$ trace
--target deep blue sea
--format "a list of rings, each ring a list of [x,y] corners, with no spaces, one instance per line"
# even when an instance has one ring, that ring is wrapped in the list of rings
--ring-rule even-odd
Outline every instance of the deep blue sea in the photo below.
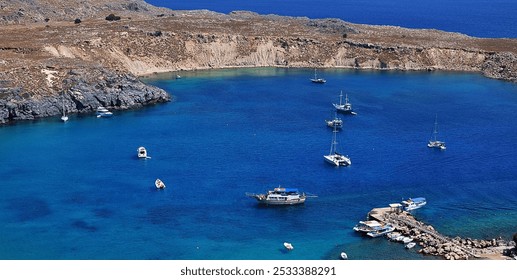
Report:
[[[479,238],[510,237],[517,229],[517,85],[472,74],[440,72],[395,72],[340,70],[321,70],[320,75],[329,81],[322,85],[309,83],[313,69],[257,68],[182,72],[182,79],[171,79],[175,73],[152,77],[147,82],[163,88],[174,95],[176,101],[131,111],[116,111],[112,119],[99,119],[92,115],[71,116],[69,123],[62,123],[58,117],[0,127],[0,148],[2,155],[0,174],[0,259],[310,259],[337,259],[341,251],[346,251],[351,259],[429,259],[383,238],[371,239],[356,234],[351,228],[374,207],[384,207],[403,198],[424,196],[429,204],[413,213],[417,218],[432,225],[446,235]],[[323,156],[329,152],[332,132],[323,121],[332,114],[332,102],[338,102],[340,90],[347,93],[358,115],[344,117],[344,129],[338,135],[341,151],[353,159],[350,167],[335,168],[324,162]],[[318,196],[307,201],[305,205],[290,207],[259,207],[255,200],[245,196],[245,192],[263,192],[279,185],[298,188]],[[437,114],[439,125],[439,137],[447,143],[447,151],[426,148]],[[147,148],[151,159],[141,161],[135,156],[139,145]],[[155,190],[155,178],[161,178],[168,187],[163,190]],[[290,241],[296,249],[287,254],[281,244]]]
[[[247,10],[257,12],[261,14],[273,14],[293,16],[304,16],[312,18],[340,18],[348,22],[381,25],[392,25],[413,28],[423,28],[436,29],[454,32],[458,32],[477,37],[504,37],[517,38],[517,2],[513,0],[408,0],[339,0],[283,0],[279,1],[273,0],[247,1],[237,0],[146,0],[148,3],[177,10],[206,9],[223,13],[227,13],[237,10]]]

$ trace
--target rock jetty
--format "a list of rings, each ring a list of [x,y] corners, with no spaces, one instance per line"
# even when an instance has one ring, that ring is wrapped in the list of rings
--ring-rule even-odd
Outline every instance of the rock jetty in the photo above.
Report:
[[[517,39],[476,38],[457,33],[396,27],[353,24],[339,19],[311,19],[304,17],[286,17],[239,11],[223,14],[207,11],[176,11],[152,6],[141,0],[29,0],[11,0],[0,3],[0,38],[9,38],[0,42],[0,124],[15,120],[40,118],[59,114],[56,101],[64,94],[69,112],[87,112],[99,104],[115,109],[126,109],[170,100],[163,91],[140,82],[138,77],[160,72],[237,67],[316,67],[416,71],[466,71],[482,73],[488,77],[517,82]]]
[[[443,235],[437,231],[431,226],[417,220],[408,212],[397,209],[386,207],[388,208],[375,208],[368,213],[369,218],[385,223],[393,225],[396,231],[411,238],[420,246],[419,253],[442,257],[448,260],[489,259],[511,259],[515,253],[515,242],[504,240],[501,238],[486,240],[482,240],[470,238],[454,237],[454,238]]]

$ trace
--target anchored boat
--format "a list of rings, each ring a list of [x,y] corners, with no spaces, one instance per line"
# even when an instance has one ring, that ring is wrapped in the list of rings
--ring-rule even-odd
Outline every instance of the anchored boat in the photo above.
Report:
[[[417,209],[422,207],[426,205],[426,199],[422,197],[418,197],[416,198],[410,198],[401,202],[402,206],[405,211],[409,211]]]
[[[269,205],[293,205],[300,204],[304,203],[308,195],[300,191],[296,188],[286,188],[278,187],[273,190],[269,190],[266,194],[262,194],[246,193],[247,196],[255,198],[260,204]],[[312,195],[309,197],[317,197]]]
[[[445,142],[437,140],[438,129],[437,114],[435,120],[434,129],[431,138],[428,142],[427,146],[430,148],[437,148],[441,150],[445,150],[446,148]]]

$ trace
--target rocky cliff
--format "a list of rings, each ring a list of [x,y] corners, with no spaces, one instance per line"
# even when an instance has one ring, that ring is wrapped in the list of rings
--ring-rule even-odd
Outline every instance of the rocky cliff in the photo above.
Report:
[[[257,15],[249,12],[234,12],[227,15],[204,11],[175,11],[153,7],[142,1],[106,1],[94,0],[72,1],[42,0],[10,0],[0,5],[0,37],[10,39],[0,41],[0,122],[4,123],[17,119],[29,119],[60,114],[61,96],[65,96],[68,111],[88,112],[101,105],[117,109],[131,108],[170,100],[170,95],[161,90],[141,83],[136,77],[157,72],[228,67],[333,67],[410,70],[442,70],[479,72],[489,77],[517,82],[517,39],[485,39],[434,30],[414,30],[397,27],[358,25],[335,19],[315,19]]]

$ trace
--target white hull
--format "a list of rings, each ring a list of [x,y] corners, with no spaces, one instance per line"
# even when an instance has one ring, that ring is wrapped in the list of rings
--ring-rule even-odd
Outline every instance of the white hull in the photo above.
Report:
[[[338,166],[347,166],[351,165],[351,161],[349,158],[342,155],[336,154],[332,155],[325,155],[324,157],[325,161],[333,165]]]
[[[156,188],[159,189],[164,189],[166,187],[164,183],[159,179],[156,179],[155,184]]]

